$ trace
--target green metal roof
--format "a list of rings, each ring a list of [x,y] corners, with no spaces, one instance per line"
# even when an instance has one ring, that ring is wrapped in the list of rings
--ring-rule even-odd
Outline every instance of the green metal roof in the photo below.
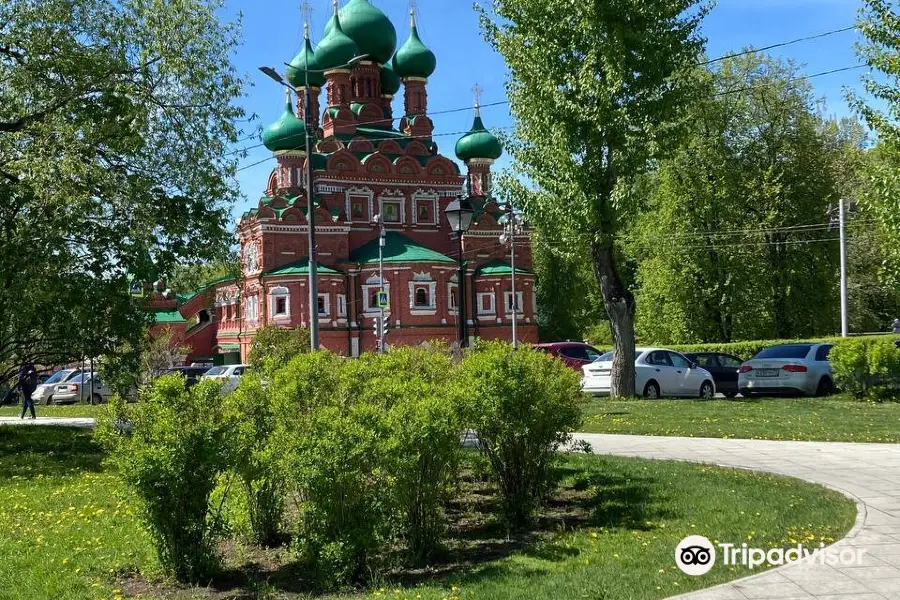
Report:
[[[476,276],[489,276],[512,275],[512,269],[509,264],[500,260],[494,260],[479,267],[476,271]],[[516,267],[516,274],[521,275],[534,275],[531,271]]]
[[[156,324],[173,324],[186,323],[186,321],[178,310],[172,311],[158,311],[154,313],[154,319]]]
[[[387,231],[382,260],[386,263],[447,263],[456,264],[455,260],[431,249],[419,245],[409,238],[395,231]],[[355,250],[350,256],[350,261],[359,264],[377,264],[379,252],[379,239],[377,238]]]
[[[266,276],[309,275],[309,259],[307,258],[265,272]],[[342,272],[317,263],[317,274],[343,274]]]

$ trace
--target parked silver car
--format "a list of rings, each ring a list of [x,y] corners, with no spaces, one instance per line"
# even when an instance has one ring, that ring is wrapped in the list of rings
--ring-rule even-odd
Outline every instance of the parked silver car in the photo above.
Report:
[[[112,391],[105,385],[99,375],[95,373],[92,378],[90,373],[82,373],[78,376],[70,379],[64,383],[56,384],[56,389],[53,393],[53,404],[69,404],[83,401],[95,404],[107,402],[112,395]]]
[[[833,393],[834,389],[832,369],[828,357],[833,344],[798,343],[774,346],[764,349],[749,361],[743,363],[739,370],[738,388],[743,396],[770,394],[797,394],[823,396]]]
[[[54,394],[56,390],[57,385],[64,383],[81,375],[82,371],[79,369],[64,369],[54,373],[43,383],[38,385],[32,396],[33,401],[37,404],[48,404],[52,403]]]

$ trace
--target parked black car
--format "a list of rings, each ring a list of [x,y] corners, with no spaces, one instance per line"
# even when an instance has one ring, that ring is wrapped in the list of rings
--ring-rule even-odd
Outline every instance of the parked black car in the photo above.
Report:
[[[711,353],[687,353],[683,355],[712,374],[717,391],[729,398],[734,398],[738,393],[738,373],[743,361],[737,357],[726,354],[709,352]]]
[[[179,374],[185,378],[185,387],[188,389],[199,382],[201,377],[209,370],[209,367],[184,366],[180,366],[167,370],[164,375]]]

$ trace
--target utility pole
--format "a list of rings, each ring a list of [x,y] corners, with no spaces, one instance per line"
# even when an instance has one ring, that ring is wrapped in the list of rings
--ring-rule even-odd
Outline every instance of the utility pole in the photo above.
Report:
[[[845,338],[849,336],[848,303],[847,276],[846,262],[847,258],[846,239],[846,230],[845,201],[842,197],[839,201],[839,211],[840,263],[840,273],[841,335]]]
[[[304,95],[305,145],[306,165],[308,234],[309,274],[310,338],[311,348],[315,353],[319,348],[319,324],[316,245],[315,236],[315,207],[313,173],[312,136],[315,125],[314,117],[311,110],[312,98],[309,82],[309,72],[308,53],[307,51],[304,75],[305,82]],[[308,33],[308,21],[305,25]]]

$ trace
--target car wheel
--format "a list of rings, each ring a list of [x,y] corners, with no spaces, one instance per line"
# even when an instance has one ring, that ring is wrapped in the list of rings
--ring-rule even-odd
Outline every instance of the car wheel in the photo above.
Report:
[[[703,399],[709,400],[714,398],[715,394],[714,386],[708,381],[704,381],[700,388],[699,397]]]
[[[101,395],[94,393],[92,397],[92,404],[97,405],[101,404],[103,403],[103,399]]]
[[[723,392],[726,398],[730,399],[734,399],[737,395],[737,392]]]
[[[816,392],[816,397],[823,397],[832,395],[834,391],[833,383],[831,379],[827,377],[823,377],[819,382]]]
[[[52,396],[48,396],[45,402],[45,405],[49,406],[50,405],[53,403],[53,399]]]
[[[647,399],[660,399],[660,391],[659,386],[656,382],[651,380],[645,386],[643,393],[643,397]]]

